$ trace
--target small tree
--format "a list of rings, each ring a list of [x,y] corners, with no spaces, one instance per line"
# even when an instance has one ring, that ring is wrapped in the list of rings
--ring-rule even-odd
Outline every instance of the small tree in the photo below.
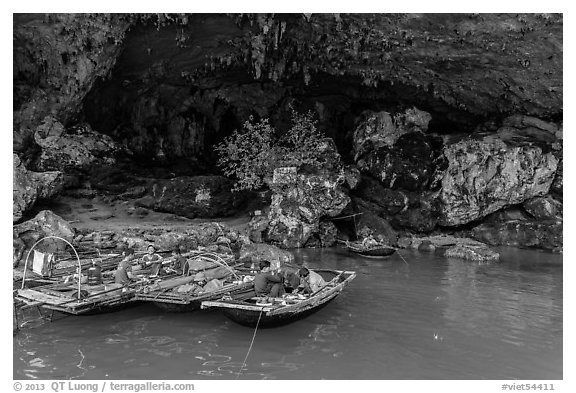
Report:
[[[269,172],[269,167],[274,159],[274,154],[272,145],[274,130],[268,123],[268,119],[264,119],[259,122],[255,123],[252,116],[243,124],[244,132],[240,133],[236,130],[215,148],[219,155],[218,164],[222,169],[225,175],[229,177],[234,176],[238,179],[233,189],[233,191],[259,189],[263,184],[263,178]]]
[[[238,179],[233,190],[252,190],[260,188],[264,185],[264,178],[272,176],[275,168],[287,166],[299,167],[306,165],[321,168],[328,165],[333,168],[333,163],[340,167],[340,158],[336,150],[328,153],[321,147],[326,145],[326,139],[317,128],[312,111],[302,115],[292,108],[292,127],[279,139],[275,137],[275,129],[269,125],[267,118],[255,123],[252,117],[244,124],[242,133],[236,131],[216,147],[219,156],[218,163],[226,176],[234,176]]]

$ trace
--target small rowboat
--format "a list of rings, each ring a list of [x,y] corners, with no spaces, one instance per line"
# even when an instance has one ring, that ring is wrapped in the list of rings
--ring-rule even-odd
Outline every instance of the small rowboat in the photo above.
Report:
[[[298,296],[290,295],[280,298],[266,298],[256,297],[254,292],[246,294],[227,296],[217,301],[204,301],[201,305],[202,309],[212,308],[221,309],[228,318],[244,326],[273,327],[288,324],[303,318],[321,309],[338,296],[343,290],[355,277],[357,273],[350,271],[324,270],[313,270],[324,278],[326,285],[310,295],[302,295]]]
[[[346,246],[349,251],[366,257],[373,258],[382,258],[387,257],[391,255],[396,252],[395,248],[388,246],[381,245],[370,247],[366,247],[362,246],[360,242],[346,242]]]

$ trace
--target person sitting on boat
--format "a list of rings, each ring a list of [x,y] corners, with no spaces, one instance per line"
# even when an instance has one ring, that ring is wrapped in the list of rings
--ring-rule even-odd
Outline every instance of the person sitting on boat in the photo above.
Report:
[[[254,281],[254,289],[257,296],[262,296],[281,297],[285,293],[283,285],[283,278],[279,275],[273,274],[271,271],[271,264],[268,260],[263,260],[259,262],[260,272],[255,276]]]
[[[147,247],[147,254],[142,257],[141,262],[141,267],[144,269],[150,266],[152,267],[151,274],[152,276],[156,275],[160,275],[164,273],[162,266],[162,259],[163,259],[160,255],[155,252],[155,248],[152,244]]]
[[[303,267],[297,272],[300,277],[302,289],[298,288],[298,290],[292,293],[296,293],[300,292],[305,294],[309,294],[314,293],[326,285],[326,283],[321,275],[307,268]]]
[[[132,271],[132,267],[131,262],[134,258],[134,249],[130,248],[124,250],[122,254],[124,258],[122,260],[119,264],[117,269],[115,273],[115,283],[118,284],[126,285],[130,284],[131,280],[129,273],[133,272]]]
[[[300,279],[298,275],[298,270],[291,268],[284,267],[286,268],[282,268],[282,273],[284,277],[284,284],[285,292],[289,293],[293,292],[299,288],[300,284]]]
[[[170,268],[172,270],[176,273],[180,275],[186,275],[188,274],[189,264],[188,264],[186,259],[182,254],[180,248],[177,248],[172,251],[172,257],[174,258],[174,262],[172,264]]]
[[[374,238],[375,237],[371,234],[369,235],[363,239],[362,243],[362,247],[369,248],[371,248],[376,247],[380,245],[380,242]]]

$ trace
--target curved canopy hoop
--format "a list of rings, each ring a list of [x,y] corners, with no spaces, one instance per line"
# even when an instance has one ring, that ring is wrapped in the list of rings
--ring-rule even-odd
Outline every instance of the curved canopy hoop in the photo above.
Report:
[[[45,240],[50,238],[57,239],[61,240],[68,244],[73,250],[78,262],[78,300],[82,299],[81,298],[81,281],[80,277],[81,271],[81,264],[79,256],[76,250],[72,244],[64,238],[57,236],[50,235],[40,239],[32,246],[27,255],[25,263],[22,281],[22,289],[24,289],[26,280],[26,275],[29,257],[35,247],[41,242]]]

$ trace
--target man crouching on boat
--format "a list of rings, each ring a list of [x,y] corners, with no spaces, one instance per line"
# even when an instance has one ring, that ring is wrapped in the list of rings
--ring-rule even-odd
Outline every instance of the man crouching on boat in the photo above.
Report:
[[[314,293],[326,285],[326,283],[320,274],[319,274],[304,267],[298,271],[301,281],[301,285],[303,289],[298,288],[298,290],[292,293],[302,292],[300,293],[309,294]]]
[[[281,297],[285,293],[283,285],[283,278],[279,275],[273,274],[271,271],[271,262],[263,260],[259,263],[260,271],[255,277],[254,280],[254,289],[257,296],[262,296]]]

